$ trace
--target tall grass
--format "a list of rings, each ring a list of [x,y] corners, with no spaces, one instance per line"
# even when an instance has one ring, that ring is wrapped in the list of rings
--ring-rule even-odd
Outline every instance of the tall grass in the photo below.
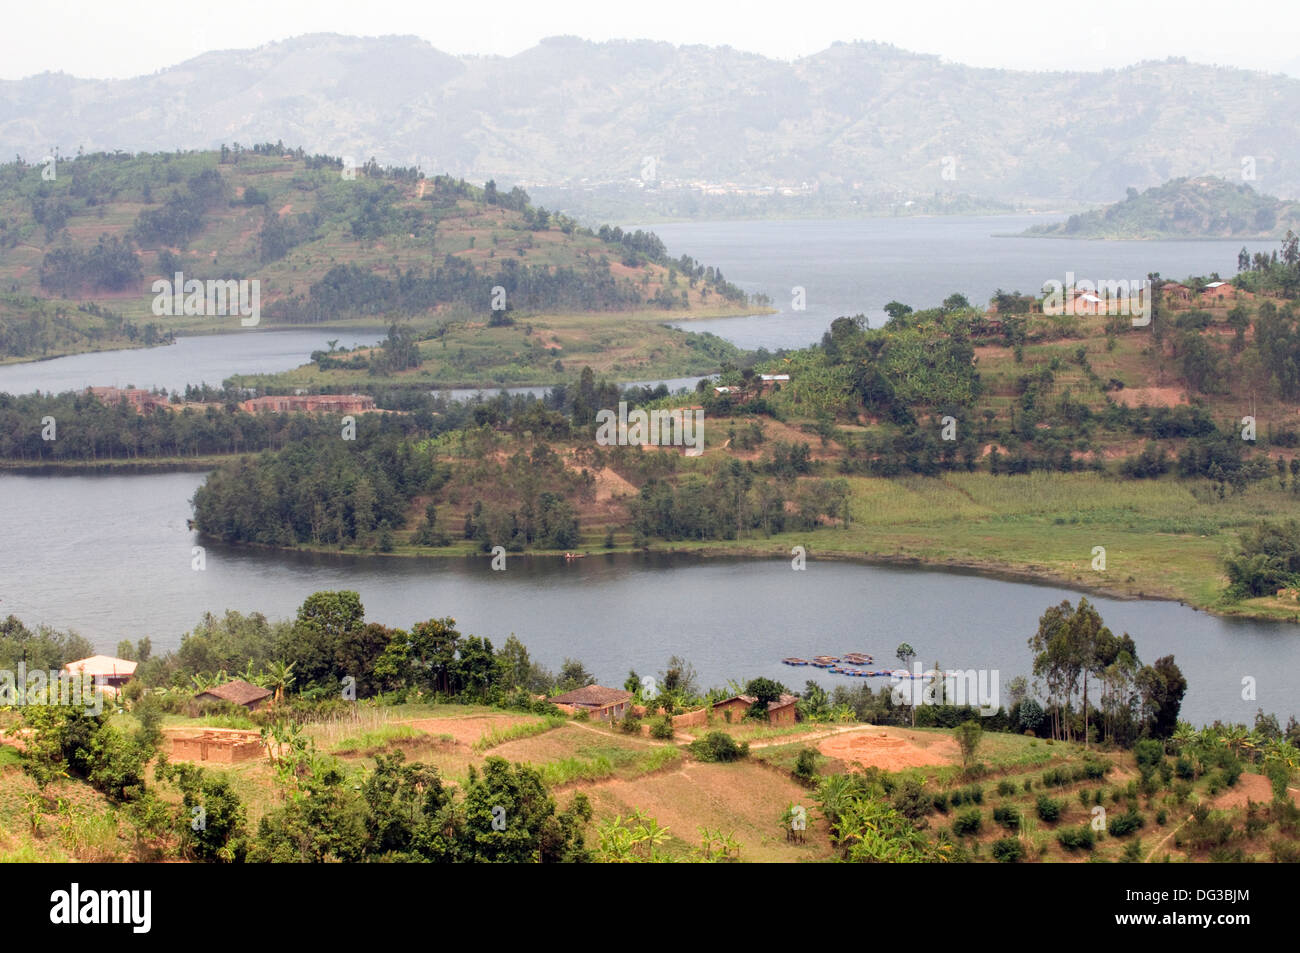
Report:
[[[473,745],[474,752],[482,752],[509,742],[542,734],[566,724],[566,719],[556,716],[548,716],[536,721],[526,722],[500,728],[493,728],[480,737]]]
[[[386,724],[376,728],[341,740],[332,750],[337,754],[370,753],[384,749],[397,742],[419,738],[425,734],[406,724]]]
[[[593,759],[587,759],[572,757],[546,763],[539,768],[544,782],[549,788],[576,781],[596,781],[612,776],[614,772],[613,764],[605,756],[598,756]]]

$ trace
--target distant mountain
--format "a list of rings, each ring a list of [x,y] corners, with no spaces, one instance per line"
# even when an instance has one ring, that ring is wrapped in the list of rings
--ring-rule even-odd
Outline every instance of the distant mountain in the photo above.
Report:
[[[1281,201],[1275,197],[1259,194],[1247,184],[1235,184],[1216,177],[1180,178],[1142,192],[1132,188],[1124,201],[1071,217],[1063,223],[1033,226],[1024,235],[1049,237],[1121,239],[1237,238],[1248,239],[1278,239],[1289,230],[1300,230],[1300,203]]]
[[[1261,188],[1285,197],[1300,197],[1300,79],[1171,60],[1100,72],[1026,72],[975,68],[878,44],[840,44],[789,63],[731,49],[640,41],[591,42],[555,37],[512,57],[452,57],[416,38],[310,35],[254,49],[212,52],[148,76],[116,81],[83,80],[56,73],[0,83],[0,143],[32,161],[52,151],[198,148],[284,139],[318,152],[403,165],[529,188],[533,194],[580,214],[589,197],[603,207],[690,214],[693,195],[703,211],[728,200],[747,216],[780,205],[852,212],[978,207],[980,202],[1063,206],[1101,202],[1184,175],[1235,175],[1249,158]]]

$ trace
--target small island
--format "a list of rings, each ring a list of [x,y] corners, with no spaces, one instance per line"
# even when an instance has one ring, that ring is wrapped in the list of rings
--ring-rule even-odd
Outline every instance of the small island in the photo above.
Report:
[[[1063,222],[1034,226],[1022,233],[1022,237],[1127,240],[1154,240],[1229,239],[1278,240],[1289,231],[1300,230],[1300,203],[1283,200],[1256,192],[1248,183],[1237,184],[1212,176],[1178,178],[1140,193],[1132,187],[1124,200],[1101,208],[1071,216]]]

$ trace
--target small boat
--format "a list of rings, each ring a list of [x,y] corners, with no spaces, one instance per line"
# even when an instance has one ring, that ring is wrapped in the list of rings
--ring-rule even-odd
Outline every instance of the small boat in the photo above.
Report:
[[[794,666],[806,666],[809,664],[808,660],[796,657],[788,657],[781,660],[783,664]]]
[[[576,553],[566,552],[563,557],[567,560],[571,560],[575,559],[584,558],[586,554],[584,553]]]

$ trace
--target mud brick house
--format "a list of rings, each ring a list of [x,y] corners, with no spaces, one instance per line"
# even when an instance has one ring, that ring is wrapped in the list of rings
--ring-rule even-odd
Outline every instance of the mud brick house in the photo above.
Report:
[[[244,707],[250,712],[258,710],[268,704],[272,696],[271,692],[242,680],[237,679],[210,688],[196,694],[194,700],[200,703],[229,702]]]
[[[622,719],[633,696],[631,692],[597,685],[590,685],[549,699],[563,711],[574,713],[585,710],[591,718],[603,720]]]
[[[240,403],[239,407],[247,413],[272,412],[278,413],[293,412],[326,412],[344,414],[354,414],[374,411],[376,407],[374,399],[368,395],[350,394],[352,395],[282,395],[253,398]]]
[[[1192,296],[1191,289],[1184,285],[1174,282],[1164,282],[1161,286],[1161,294],[1165,302],[1190,304]]]
[[[233,729],[205,729],[200,731],[186,731],[167,735],[169,746],[169,756],[176,760],[205,761],[234,764],[256,759],[264,755],[265,749],[258,732]]]
[[[1202,301],[1230,301],[1240,297],[1250,298],[1254,296],[1242,290],[1229,283],[1222,281],[1217,281],[1206,284],[1201,293]]]
[[[713,710],[729,722],[736,723],[742,720],[757,700],[754,696],[736,695],[713,704]],[[779,699],[769,704],[767,714],[767,720],[770,725],[793,725],[796,720],[796,708],[797,696],[790,694],[782,694]]]

